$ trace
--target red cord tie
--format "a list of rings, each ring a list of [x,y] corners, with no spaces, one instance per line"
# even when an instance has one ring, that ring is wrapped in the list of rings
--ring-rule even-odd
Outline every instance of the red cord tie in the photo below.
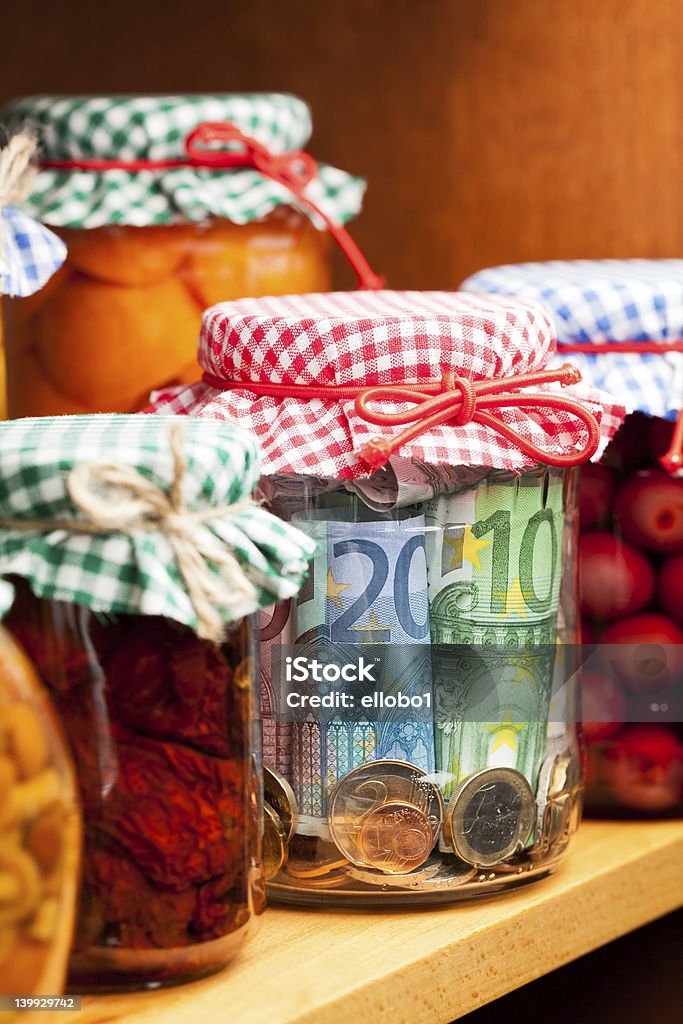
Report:
[[[658,343],[636,341],[619,342],[607,341],[587,343],[573,342],[557,342],[557,348],[569,353],[590,355],[609,354],[637,354],[650,355],[671,352],[683,353],[683,340]],[[683,407],[677,417],[668,451],[659,458],[660,465],[672,475],[683,468]]]
[[[539,392],[520,394],[517,389],[553,382],[566,386],[577,383],[582,378],[576,367],[566,364],[560,368],[517,375],[498,380],[473,382],[450,371],[445,371],[440,381],[430,381],[422,384],[318,386],[224,380],[206,372],[203,381],[218,390],[242,389],[263,396],[308,400],[316,398],[328,401],[355,400],[355,412],[364,422],[385,426],[412,424],[392,438],[377,437],[370,440],[357,454],[373,469],[381,468],[402,446],[435,427],[445,423],[459,428],[473,422],[491,428],[533,459],[558,467],[571,467],[589,460],[597,450],[600,440],[600,429],[595,416],[578,401],[560,395]],[[560,455],[541,449],[487,409],[495,408],[542,408],[565,411],[586,427],[586,436],[582,443],[576,436],[577,449],[572,452]],[[374,402],[413,403],[412,408],[403,412],[389,413],[374,411],[370,406]]]
[[[317,203],[306,195],[306,188],[318,173],[318,165],[314,158],[305,151],[297,150],[275,155],[266,146],[243,133],[233,122],[227,121],[202,122],[188,134],[185,143],[186,157],[177,159],[159,160],[109,160],[103,159],[47,160],[40,163],[41,168],[60,170],[86,170],[97,172],[120,169],[132,172],[164,170],[182,167],[191,167],[226,170],[250,167],[286,188],[302,205],[321,219],[355,271],[360,290],[376,290],[384,287],[384,279],[374,272],[345,227],[334,222]]]
[[[558,382],[565,387],[581,380],[580,372],[568,363],[558,370],[549,370],[517,375],[500,380],[472,382],[449,371],[444,373],[437,394],[424,390],[377,386],[365,390],[356,397],[355,412],[367,422],[386,426],[413,424],[391,439],[373,438],[358,454],[374,469],[378,469],[401,447],[427,431],[442,424],[461,426],[474,422],[492,429],[515,445],[524,454],[550,465],[569,467],[588,461],[597,450],[600,439],[599,425],[592,413],[575,400],[557,395],[541,393],[518,394],[518,389],[543,383]],[[487,409],[495,408],[542,408],[565,411],[586,427],[586,438],[574,452],[560,455],[540,448]],[[373,411],[369,404],[377,401],[414,402],[414,406],[405,412],[387,413]]]

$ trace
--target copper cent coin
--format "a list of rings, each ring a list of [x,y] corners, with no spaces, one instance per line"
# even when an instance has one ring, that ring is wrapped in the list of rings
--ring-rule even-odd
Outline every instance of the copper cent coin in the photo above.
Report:
[[[434,844],[434,838],[427,815],[413,806],[400,802],[391,802],[382,805],[369,812],[363,821],[360,836],[360,846],[367,864],[372,867],[390,873],[407,873],[420,866],[428,859]]]
[[[464,779],[453,793],[447,809],[444,827],[444,837],[447,843],[462,860],[477,867],[492,867],[523,849],[536,823],[537,809],[534,793],[524,775],[513,768],[487,768],[473,774]]]
[[[406,762],[382,759],[363,764],[338,781],[332,793],[328,813],[330,833],[338,849],[356,866],[381,870],[388,873],[407,872],[422,864],[429,856],[438,837],[443,817],[443,805],[439,788],[422,770]]]

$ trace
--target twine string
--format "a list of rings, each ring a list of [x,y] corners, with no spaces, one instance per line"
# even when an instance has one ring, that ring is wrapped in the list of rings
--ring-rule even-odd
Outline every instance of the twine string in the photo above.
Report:
[[[234,515],[255,504],[250,498],[225,506],[194,510],[187,510],[183,497],[183,484],[186,472],[186,461],[183,453],[181,424],[173,424],[170,439],[173,462],[173,480],[168,493],[130,466],[104,461],[77,465],[70,471],[67,480],[67,489],[72,502],[82,517],[44,520],[0,519],[0,527],[26,532],[50,532],[62,529],[74,533],[96,535],[119,533],[130,536],[137,531],[159,532],[167,538],[173,550],[180,575],[197,618],[196,632],[199,637],[217,643],[224,639],[225,625],[221,611],[255,601],[256,591],[240,563],[231,552],[206,543],[203,525],[210,520]]]
[[[20,204],[30,195],[37,170],[33,162],[36,151],[36,141],[34,136],[27,128],[10,138],[8,145],[0,151],[0,210],[6,206]]]

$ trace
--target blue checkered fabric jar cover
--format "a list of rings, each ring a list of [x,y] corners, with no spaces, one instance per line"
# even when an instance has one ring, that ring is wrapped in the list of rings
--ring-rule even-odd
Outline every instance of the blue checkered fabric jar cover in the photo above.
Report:
[[[21,211],[10,206],[0,209],[0,292],[9,296],[26,297],[38,291],[61,266],[66,258],[66,246],[55,234]]]
[[[582,260],[511,264],[482,270],[467,279],[461,287],[466,291],[502,294],[538,300],[545,305],[554,321],[558,343],[557,363],[568,358],[579,367],[585,382],[608,392],[623,402],[629,410],[674,419],[683,405],[683,352],[655,352],[657,344],[683,339],[683,259]],[[653,354],[607,353],[588,355],[573,352],[568,356],[562,352],[562,344],[606,342],[652,342]]]

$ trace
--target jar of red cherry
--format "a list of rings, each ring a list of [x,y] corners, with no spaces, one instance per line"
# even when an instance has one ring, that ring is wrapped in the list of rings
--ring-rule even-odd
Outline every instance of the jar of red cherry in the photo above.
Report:
[[[506,266],[482,271],[465,282],[466,289],[534,297],[542,301],[554,316],[560,356],[570,353],[585,381],[621,398],[630,413],[600,462],[581,469],[579,570],[581,583],[583,732],[588,751],[586,809],[602,816],[679,816],[683,809],[683,260],[583,260]]]

